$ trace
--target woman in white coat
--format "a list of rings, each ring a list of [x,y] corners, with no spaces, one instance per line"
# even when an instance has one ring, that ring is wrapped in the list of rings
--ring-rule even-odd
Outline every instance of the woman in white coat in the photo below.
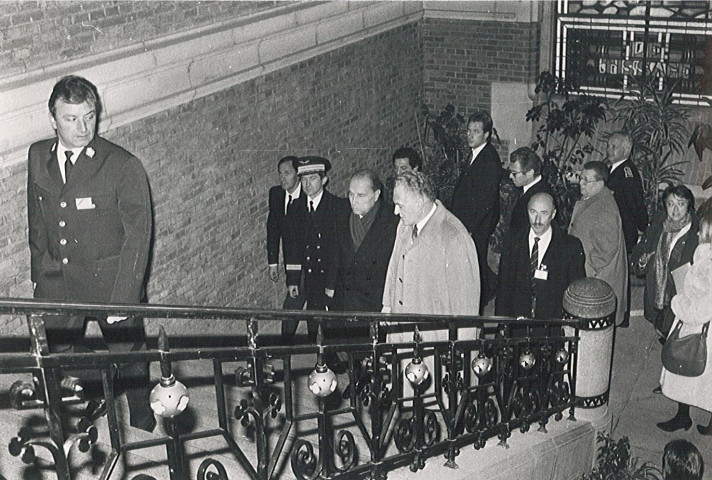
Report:
[[[676,317],[671,333],[678,322],[682,322],[680,337],[700,332],[704,324],[712,320],[712,199],[708,199],[699,209],[699,244],[694,254],[694,260],[684,280],[682,288],[672,299],[671,308]],[[712,412],[712,332],[707,337],[707,354],[706,367],[702,375],[695,377],[687,377],[674,374],[663,368],[661,376],[662,393],[669,398],[678,402],[678,413],[670,420],[656,424],[660,429],[670,432],[682,429],[687,430],[692,426],[692,420],[689,413],[690,405]],[[707,426],[698,425],[697,430],[704,435],[712,435],[712,417]]]

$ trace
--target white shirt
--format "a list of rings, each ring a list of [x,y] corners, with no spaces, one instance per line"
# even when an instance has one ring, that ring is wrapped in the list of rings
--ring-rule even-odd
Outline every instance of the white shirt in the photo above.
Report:
[[[611,173],[619,166],[627,160],[627,158],[622,160],[621,160],[612,164],[610,169],[610,173]]]
[[[81,147],[73,149],[66,149],[58,140],[57,147],[57,158],[59,167],[63,182],[66,183],[66,170],[65,166],[66,162],[66,158],[65,151],[71,151],[72,153],[71,161],[73,165],[75,164],[84,147]]]
[[[284,212],[287,213],[287,210],[290,203],[290,194],[291,196],[291,201],[295,201],[296,200],[300,197],[301,191],[301,184],[298,180],[296,187],[292,193],[285,191]]]
[[[535,177],[533,181],[530,184],[523,186],[523,193],[526,193],[528,189],[529,189],[537,183],[542,179],[541,175]]]
[[[545,254],[551,241],[552,237],[552,229],[550,226],[549,229],[541,235],[536,235],[530,227],[528,240],[529,248],[529,255],[531,256],[532,249],[534,244],[534,240],[536,236],[539,236],[538,249],[538,255],[537,268],[541,268],[542,261]]]
[[[472,149],[472,157],[470,162],[470,166],[472,164],[479,154],[485,147],[488,143],[486,142],[484,143],[478,147]]]
[[[433,203],[433,205],[429,213],[419,222],[416,225],[418,233],[419,234],[432,216],[435,212],[437,207],[436,203]]]
[[[323,196],[324,190],[322,189],[320,193],[316,196],[312,198],[313,197],[307,197],[307,210],[311,212],[310,206],[310,202],[312,202],[313,206],[313,210],[315,211],[317,210],[321,200]]]

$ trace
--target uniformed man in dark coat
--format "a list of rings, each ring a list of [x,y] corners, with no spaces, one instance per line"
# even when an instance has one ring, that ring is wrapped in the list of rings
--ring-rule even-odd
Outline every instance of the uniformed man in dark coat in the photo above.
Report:
[[[328,179],[327,173],[331,167],[329,160],[315,156],[301,157],[297,162],[297,172],[299,176],[303,193],[293,215],[289,215],[289,222],[293,224],[295,229],[299,230],[304,244],[300,275],[303,279],[306,308],[310,310],[333,310],[339,308],[334,299],[337,277],[338,247],[336,241],[336,221],[338,213],[343,209],[344,199],[335,196],[325,189]],[[288,275],[289,290],[293,292],[299,289],[297,276]],[[308,322],[309,335],[313,342],[316,336],[316,325],[312,322]],[[292,335],[296,332],[297,322],[287,322]]]
[[[637,168],[630,157],[632,146],[631,138],[624,132],[614,132],[609,138],[607,148],[607,154],[610,164],[610,172],[607,187],[614,192],[614,197],[619,208],[628,256],[632,251],[633,247],[637,242],[639,234],[645,231],[648,225],[648,216],[645,203],[641,177]]]
[[[31,256],[31,278],[35,286],[33,297],[43,299],[108,303],[139,303],[144,296],[144,284],[152,231],[151,203],[147,176],[140,161],[122,148],[95,135],[100,103],[96,87],[84,78],[70,75],[61,79],[55,85],[49,101],[50,121],[58,136],[32,144],[29,150],[27,195],[28,204],[29,245]],[[130,410],[130,425],[151,431],[155,426],[155,419],[149,406],[148,364],[127,365],[120,369],[121,380],[125,384]],[[107,348],[113,351],[134,351],[147,349],[142,318],[97,317]],[[45,322],[50,350],[54,352],[66,351],[82,343],[85,325],[85,317],[46,317]]]
[[[644,198],[644,193],[640,174],[630,156],[632,148],[632,141],[627,133],[620,131],[612,133],[609,138],[607,146],[607,157],[611,164],[607,187],[612,191],[620,213],[627,254],[629,259],[633,249],[638,240],[639,234],[646,230],[649,220]],[[629,326],[630,310],[630,281],[628,285],[627,306],[623,322],[618,326],[623,327]]]

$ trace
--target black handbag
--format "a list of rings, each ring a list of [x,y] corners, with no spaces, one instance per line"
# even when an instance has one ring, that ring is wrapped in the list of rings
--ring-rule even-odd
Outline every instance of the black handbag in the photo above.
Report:
[[[677,375],[689,377],[696,377],[701,375],[705,369],[707,358],[707,333],[710,321],[703,326],[701,333],[696,334],[692,334],[680,339],[679,335],[683,322],[678,320],[677,325],[667,339],[663,347],[661,354],[662,363],[666,370]]]

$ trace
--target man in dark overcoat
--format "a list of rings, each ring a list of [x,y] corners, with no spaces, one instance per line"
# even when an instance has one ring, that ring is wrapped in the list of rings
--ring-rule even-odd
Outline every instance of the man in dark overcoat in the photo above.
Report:
[[[28,169],[28,216],[31,271],[35,298],[65,301],[112,303],[139,303],[144,297],[144,285],[152,233],[151,201],[147,176],[140,161],[124,149],[96,135],[96,128],[101,106],[96,87],[83,77],[67,76],[57,82],[49,99],[50,121],[57,137],[35,143],[29,148]],[[129,401],[131,425],[149,431],[155,427],[155,419],[149,406],[148,364],[123,365],[119,371]],[[109,316],[97,318],[107,347],[110,351],[136,351],[147,349],[142,318]],[[52,352],[67,351],[82,343],[86,320],[83,316],[45,317],[49,347]]]
[[[481,282],[481,297],[478,303],[482,312],[490,297],[492,284],[487,263],[487,255],[489,239],[496,227],[499,217],[499,187],[502,174],[502,168],[499,156],[491,141],[493,130],[493,121],[488,113],[480,111],[471,115],[468,120],[467,140],[471,151],[468,164],[457,184],[451,200],[451,212],[460,220],[472,237],[476,247],[479,264],[479,274]]]
[[[547,193],[553,196],[552,190],[548,183],[541,175],[541,161],[536,153],[528,147],[522,147],[511,153],[510,160],[509,175],[513,182],[522,192],[513,209],[509,229],[510,235],[519,230],[530,228],[530,222],[528,210],[528,205],[531,198],[538,193]]]

